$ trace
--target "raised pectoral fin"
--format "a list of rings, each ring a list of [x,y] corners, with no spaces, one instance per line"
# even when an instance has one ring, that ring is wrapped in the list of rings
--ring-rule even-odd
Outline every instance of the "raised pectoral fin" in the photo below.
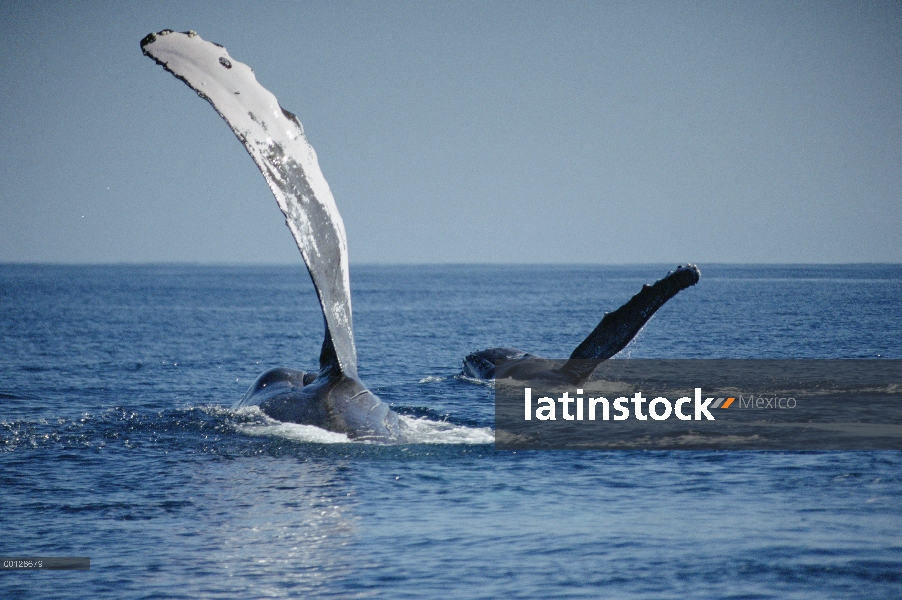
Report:
[[[577,380],[585,379],[599,363],[615,355],[628,345],[657,310],[682,290],[694,285],[699,281],[700,273],[695,265],[688,264],[684,267],[680,266],[652,285],[643,286],[642,290],[616,311],[606,314],[596,328],[572,353],[568,362],[560,370],[569,374]]]
[[[178,33],[167,30],[146,36],[141,43],[143,52],[184,82],[210,103],[230,127],[263,174],[285,217],[316,288],[336,360],[343,372],[356,376],[356,350],[353,336],[346,235],[342,220],[329,187],[320,169],[315,152],[305,137],[302,126],[294,115],[282,109],[274,95],[260,85],[250,67],[231,58],[223,47],[204,40],[194,32]]]

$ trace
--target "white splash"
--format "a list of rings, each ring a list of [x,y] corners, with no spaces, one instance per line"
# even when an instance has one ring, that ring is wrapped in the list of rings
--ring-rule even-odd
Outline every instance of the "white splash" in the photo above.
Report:
[[[491,389],[495,389],[496,381],[493,379],[487,379],[473,378],[468,376],[461,373],[454,377],[462,381],[487,387]]]
[[[256,406],[240,408],[232,412],[243,417],[253,417],[257,423],[237,425],[236,430],[242,434],[260,437],[274,437],[302,443],[331,444],[345,444],[349,443],[372,444],[373,442],[352,440],[345,434],[331,432],[314,426],[282,422],[269,418]],[[446,422],[437,422],[423,418],[399,417],[410,430],[408,444],[482,445],[494,443],[495,439],[491,428],[473,428]]]
[[[298,442],[307,443],[330,444],[352,443],[347,435],[328,431],[314,426],[290,423],[276,422],[271,424],[239,426],[238,431],[244,434],[253,436],[282,438]]]
[[[490,428],[475,428],[444,422],[438,422],[421,418],[417,419],[404,416],[400,416],[401,420],[412,430],[410,437],[411,443],[428,444],[457,444],[470,445],[491,444],[495,441],[494,434]]]

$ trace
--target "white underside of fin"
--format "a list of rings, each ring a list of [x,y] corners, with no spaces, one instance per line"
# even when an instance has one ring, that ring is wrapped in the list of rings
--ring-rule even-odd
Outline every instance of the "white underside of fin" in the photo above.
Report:
[[[347,374],[356,376],[356,350],[353,336],[346,234],[342,220],[329,187],[320,169],[315,151],[305,137],[302,126],[295,116],[283,110],[274,95],[259,84],[251,68],[231,58],[225,48],[204,40],[195,33],[160,32],[146,37],[142,42],[142,51],[188,85],[211,104],[240,140],[264,176],[284,215],[313,280],[341,369]]]

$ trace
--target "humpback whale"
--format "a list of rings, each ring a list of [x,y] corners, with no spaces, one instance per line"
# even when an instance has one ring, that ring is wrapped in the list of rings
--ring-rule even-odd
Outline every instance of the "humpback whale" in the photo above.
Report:
[[[357,357],[353,333],[346,236],[342,220],[329,187],[320,169],[315,151],[307,140],[301,124],[295,115],[282,108],[273,94],[259,84],[250,67],[233,59],[222,46],[204,40],[193,31],[181,33],[165,30],[145,36],[140,43],[143,52],[205,99],[227,123],[259,168],[283,213],[313,282],[324,317],[325,333],[316,374],[278,367],[259,376],[242,399],[233,407],[258,406],[268,416],[281,421],[310,425],[345,434],[352,439],[404,443],[410,430],[392,410],[365,386],[357,375]]]
[[[560,384],[577,384],[586,380],[600,363],[616,354],[628,345],[657,310],[680,291],[694,285],[699,281],[700,273],[695,265],[687,264],[676,269],[652,285],[644,285],[642,290],[617,310],[606,314],[598,325],[583,342],[579,344],[564,364],[511,348],[491,348],[470,354],[464,358],[461,375],[485,380],[498,379],[509,379],[523,381],[544,381]]]

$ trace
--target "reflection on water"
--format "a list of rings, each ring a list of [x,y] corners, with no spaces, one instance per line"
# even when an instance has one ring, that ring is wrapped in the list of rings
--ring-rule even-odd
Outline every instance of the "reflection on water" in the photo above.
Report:
[[[216,511],[197,525],[205,530],[199,537],[208,540],[219,540],[218,546],[209,552],[210,560],[224,575],[251,584],[254,595],[282,594],[286,590],[311,593],[330,588],[329,582],[346,578],[355,567],[345,548],[357,540],[358,530],[354,508],[358,501],[354,486],[347,481],[345,460],[333,464],[280,459],[258,460],[243,458],[197,473],[197,486],[205,495],[198,500]]]

